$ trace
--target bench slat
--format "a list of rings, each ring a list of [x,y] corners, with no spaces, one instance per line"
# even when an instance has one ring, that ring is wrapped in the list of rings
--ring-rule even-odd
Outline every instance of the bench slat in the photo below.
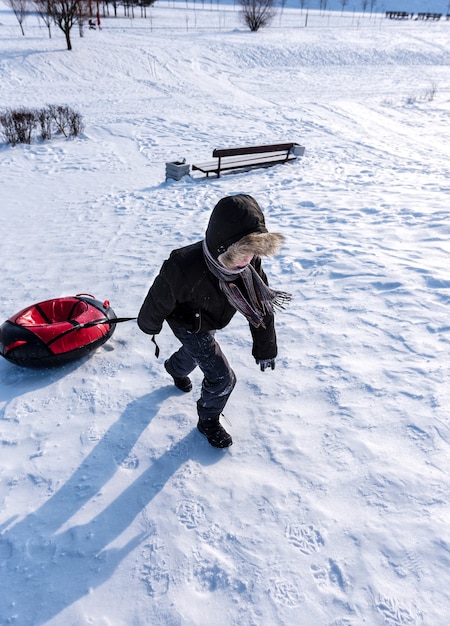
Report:
[[[294,158],[294,155],[290,155],[285,152],[264,152],[266,153],[261,153],[256,156],[253,154],[240,155],[236,156],[224,157],[221,158],[221,162],[229,164],[234,163],[244,163],[248,161],[253,161],[257,162],[266,160],[270,159],[279,160],[283,160],[287,158]]]
[[[287,152],[294,146],[294,143],[285,143],[256,146],[250,146],[233,148],[217,149],[214,150],[212,156],[215,157],[228,157],[240,155],[282,151]]]

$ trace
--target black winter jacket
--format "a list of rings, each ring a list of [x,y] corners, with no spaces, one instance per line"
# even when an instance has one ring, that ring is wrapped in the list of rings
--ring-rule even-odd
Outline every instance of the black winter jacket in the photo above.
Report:
[[[159,334],[165,319],[171,327],[181,327],[193,332],[209,331],[223,328],[230,322],[236,311],[221,291],[218,280],[208,269],[204,259],[201,241],[172,252],[169,259],[164,262],[159,273],[149,291],[138,315],[138,324],[141,330],[148,334]],[[268,359],[275,358],[277,354],[277,346],[273,315],[269,314],[264,317],[265,328],[256,328],[249,324],[253,340],[252,354],[257,359]],[[267,278],[261,266],[260,257],[255,257],[251,263],[267,284]],[[244,291],[243,284],[237,284]]]

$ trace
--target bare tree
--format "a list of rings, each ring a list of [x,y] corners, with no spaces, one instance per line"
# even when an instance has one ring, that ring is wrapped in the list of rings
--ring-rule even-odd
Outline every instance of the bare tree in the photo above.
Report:
[[[17,19],[21,29],[22,35],[26,35],[25,34],[23,26],[23,23],[29,10],[29,0],[6,0],[6,3],[10,6],[14,13]]]
[[[251,31],[256,31],[260,28],[269,25],[276,15],[276,9],[274,5],[274,0],[238,0],[238,1],[242,8],[241,13],[244,21]]]
[[[51,26],[53,19],[50,13],[50,7],[52,0],[34,0],[35,9],[39,17],[42,19],[48,30],[49,38],[51,38]]]
[[[86,18],[88,14],[92,17],[92,10],[90,6],[91,2],[83,3],[79,2],[78,5],[76,21],[78,26],[80,38],[84,36],[84,26]]]
[[[110,3],[113,7],[114,15],[114,17],[117,17],[117,11],[119,3],[118,0],[103,0],[103,12],[105,15],[105,10],[106,8],[106,13],[109,17],[109,7]]]
[[[319,7],[321,12],[323,13],[326,11],[328,4],[328,0],[319,0]]]
[[[55,23],[64,33],[68,50],[72,50],[72,47],[70,35],[73,26],[80,23],[80,18],[88,16],[88,7],[85,0],[48,0],[48,8],[49,14]]]
[[[152,7],[156,0],[138,0],[138,4],[140,7],[141,13],[141,17],[147,18],[147,9],[148,7]]]

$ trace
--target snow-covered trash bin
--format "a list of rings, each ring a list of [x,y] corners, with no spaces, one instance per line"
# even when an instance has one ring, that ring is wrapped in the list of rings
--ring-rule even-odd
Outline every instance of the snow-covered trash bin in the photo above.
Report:
[[[290,151],[293,155],[298,156],[303,156],[304,152],[305,152],[305,147],[301,145],[298,144],[294,144]]]
[[[187,164],[184,159],[180,161],[170,162],[166,163],[166,180],[171,179],[175,180],[179,180],[190,173],[190,164]]]

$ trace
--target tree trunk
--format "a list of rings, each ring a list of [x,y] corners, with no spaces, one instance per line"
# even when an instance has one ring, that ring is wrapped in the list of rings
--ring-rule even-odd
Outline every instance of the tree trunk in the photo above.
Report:
[[[66,39],[67,47],[68,50],[72,50],[72,46],[70,36],[70,29],[65,29],[64,31]]]

